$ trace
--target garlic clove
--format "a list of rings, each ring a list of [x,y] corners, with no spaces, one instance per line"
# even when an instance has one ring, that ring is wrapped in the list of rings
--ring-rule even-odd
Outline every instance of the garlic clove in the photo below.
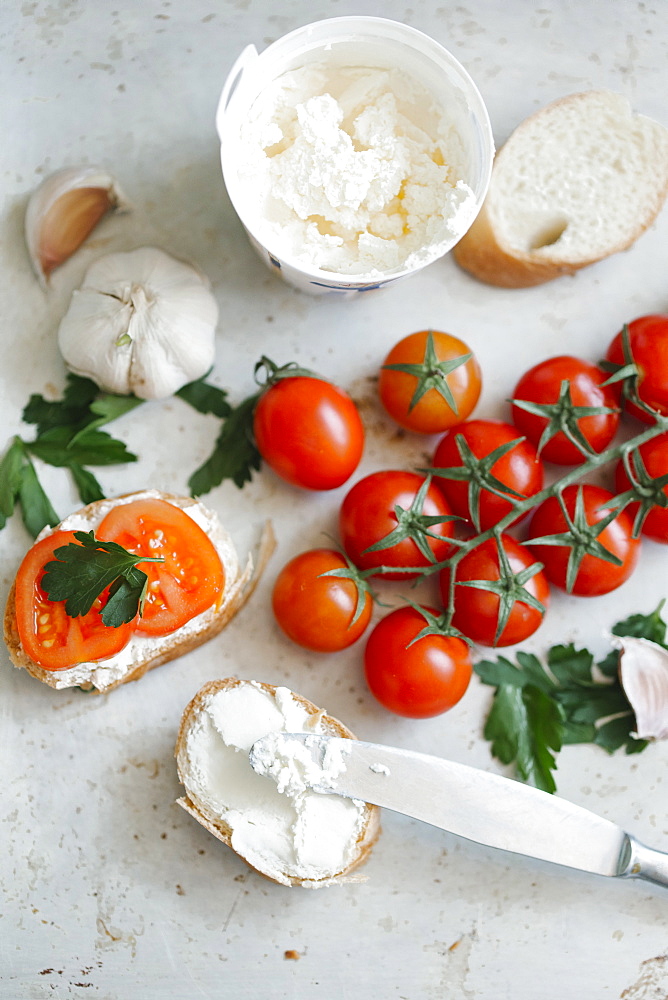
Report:
[[[81,288],[74,292],[68,309],[59,326],[58,341],[65,363],[75,373],[92,379],[105,391],[123,395],[132,394],[143,399],[166,398],[188,383],[206,374],[213,365],[215,353],[215,332],[218,319],[218,305],[206,279],[196,268],[153,247],[143,247],[132,251],[109,254],[98,259],[87,271]]]
[[[107,212],[129,210],[129,205],[113,177],[101,167],[89,167],[64,168],[47,177],[31,195],[26,211],[25,222],[25,238],[32,265],[42,284],[47,284],[51,273],[75,252]]]
[[[636,730],[634,734],[638,739],[661,740],[668,738],[668,650],[648,639],[631,637],[615,637],[620,652],[619,675],[622,686],[636,717]]]

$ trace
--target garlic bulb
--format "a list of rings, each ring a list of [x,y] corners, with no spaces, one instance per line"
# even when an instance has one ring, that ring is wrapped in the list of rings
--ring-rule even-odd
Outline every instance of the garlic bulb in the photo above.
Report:
[[[158,399],[171,395],[187,383],[204,375],[213,364],[218,306],[205,278],[193,267],[153,247],[145,247],[126,253],[113,253],[99,259],[88,269],[81,288],[73,293],[69,308],[60,325],[58,333],[59,346],[67,366],[76,374],[91,378],[105,391],[124,395],[133,394],[142,399]]]
[[[125,211],[129,206],[116,182],[103,167],[88,166],[64,168],[47,177],[32,194],[28,202],[25,219],[25,238],[32,265],[42,284],[46,284],[52,271],[70,257],[83,242],[105,214],[110,210]]]
[[[668,738],[668,650],[647,639],[631,637],[616,637],[616,644],[620,649],[619,675],[622,686],[636,717],[636,731],[633,735],[640,739],[661,740]]]

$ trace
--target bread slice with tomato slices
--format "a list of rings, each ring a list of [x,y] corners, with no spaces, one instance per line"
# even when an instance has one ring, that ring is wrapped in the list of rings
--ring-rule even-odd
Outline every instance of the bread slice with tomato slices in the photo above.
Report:
[[[186,793],[176,802],[211,834],[234,851],[245,863],[269,880],[289,887],[318,888],[360,878],[351,874],[367,860],[380,832],[380,807],[334,794],[320,794],[308,788],[280,789],[273,778],[255,773],[247,756],[252,745],[259,738],[279,731],[296,731],[356,739],[349,728],[304,697],[287,688],[253,680],[226,678],[208,682],[199,690],[183,712],[175,749],[178,775]]]
[[[148,490],[93,502],[64,519],[57,527],[43,531],[21,564],[7,601],[4,620],[4,638],[12,663],[55,689],[77,687],[94,692],[106,692],[144,675],[147,671],[191,651],[218,634],[249,598],[274,544],[270,526],[266,525],[255,564],[251,554],[242,568],[234,545],[216,513],[194,498]],[[162,563],[139,563],[138,568],[149,575],[144,614],[117,628],[102,624],[99,613],[106,600],[104,595],[85,616],[67,616],[64,601],[50,601],[40,586],[45,563],[53,559],[54,548],[74,541],[74,531],[93,532],[96,538],[117,542],[130,551],[163,558]],[[165,516],[171,526],[168,532],[160,522]],[[201,585],[197,573],[209,582]]]

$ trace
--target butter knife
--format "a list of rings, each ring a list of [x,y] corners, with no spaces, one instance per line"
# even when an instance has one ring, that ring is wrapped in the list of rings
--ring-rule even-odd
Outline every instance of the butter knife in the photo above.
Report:
[[[249,755],[254,770],[290,781],[318,791],[358,799],[408,815],[456,835],[487,846],[600,875],[637,878],[668,887],[668,854],[645,846],[620,827],[582,807],[512,779],[438,757],[412,751],[355,740],[301,733],[274,733],[254,743]]]

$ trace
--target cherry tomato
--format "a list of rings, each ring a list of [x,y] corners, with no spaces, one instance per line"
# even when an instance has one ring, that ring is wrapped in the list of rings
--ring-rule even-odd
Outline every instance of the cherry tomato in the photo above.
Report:
[[[522,435],[514,426],[500,421],[484,420],[471,420],[454,427],[446,433],[437,446],[433,462],[434,467],[449,468],[459,468],[465,465],[456,441],[460,435],[475,457],[482,459],[498,448],[520,439]],[[502,484],[523,497],[532,496],[542,489],[544,478],[544,468],[533,444],[526,440],[522,440],[493,463],[489,472]],[[479,518],[480,530],[484,531],[494,526],[513,509],[511,502],[483,487],[479,496]],[[454,513],[472,520],[470,505],[470,483],[436,476],[434,480],[445,496]]]
[[[331,490],[347,481],[359,464],[364,449],[364,430],[359,413],[352,399],[343,390],[328,382],[314,377],[295,376],[278,379],[263,392],[254,410],[253,431],[257,447],[263,459],[279,477],[298,487],[314,490]]]
[[[642,466],[638,462],[637,452],[632,451],[629,457],[631,468],[636,479],[640,477],[642,468],[652,480],[668,475],[668,431],[641,445],[638,449]],[[642,533],[655,541],[668,544],[668,508],[655,504],[650,509],[642,524]],[[630,489],[631,482],[625,468],[624,463],[620,460],[615,469],[615,487],[618,494]],[[632,502],[626,509],[630,517],[635,519],[640,505]],[[668,484],[661,489],[668,498]]]
[[[174,631],[221,599],[224,586],[224,572],[219,555],[203,529],[183,510],[164,500],[148,498],[114,506],[99,525],[95,536],[104,541],[114,541],[133,553],[165,559],[162,563],[142,563],[139,567],[149,578],[146,599],[142,616],[137,623],[136,632],[153,635],[165,635]]]
[[[629,345],[632,358],[639,370],[638,387],[639,398],[654,410],[664,415],[668,415],[668,315],[653,314],[641,317],[628,324]],[[623,346],[623,331],[620,331],[611,343],[606,356],[607,360],[617,365],[626,363]],[[626,408],[644,422],[651,423],[653,417],[630,402]]]
[[[379,378],[379,393],[382,404],[390,416],[403,427],[414,432],[430,434],[443,432],[455,424],[467,419],[475,407],[481,393],[481,372],[477,361],[464,341],[447,333],[434,330],[426,330],[414,333],[402,339],[393,347],[385,359]],[[408,372],[387,367],[392,365],[411,366]],[[433,354],[429,353],[432,344]],[[440,390],[433,385],[441,386]]]
[[[49,600],[41,586],[45,565],[52,560],[55,549],[76,541],[74,532],[57,530],[36,543],[25,556],[17,574],[15,595],[16,621],[21,644],[26,654],[44,669],[51,671],[61,670],[80,663],[106,659],[121,651],[129,642],[135,628],[135,621],[116,627],[105,626],[101,618],[101,612],[106,602],[106,592],[101,595],[87,614],[72,618],[65,613],[65,601],[54,602]]]
[[[373,605],[373,601],[369,592],[362,594],[362,611],[354,622],[358,601],[358,586],[350,578],[322,575],[332,570],[347,570],[347,562],[337,551],[328,549],[316,549],[301,553],[288,562],[279,573],[272,594],[272,605],[275,618],[284,633],[297,644],[318,652],[332,652],[346,648],[359,639],[369,624]]]
[[[448,540],[453,534],[452,521],[447,521],[427,526],[432,537],[422,534],[415,526],[421,516],[444,517],[452,515],[444,496],[432,481],[428,486],[421,504],[418,496],[425,483],[425,477],[412,472],[391,470],[373,473],[360,480],[349,490],[342,503],[339,515],[339,528],[343,546],[348,556],[355,565],[364,570],[382,566],[395,567],[424,567],[447,556],[450,546]],[[400,536],[392,545],[369,552],[369,548],[394,533]],[[422,545],[432,553],[433,559],[429,559],[410,536],[410,530],[417,530],[423,540]],[[411,579],[419,574],[395,573],[390,572],[377,575],[390,579]],[[397,516],[397,507],[408,513]],[[417,502],[417,510],[411,511]]]
[[[544,612],[522,600],[522,591],[519,587],[506,623],[497,640],[501,603],[499,595],[493,591],[460,585],[472,580],[497,581],[501,579],[500,558],[496,540],[491,538],[472,549],[456,566],[455,607],[452,624],[472,641],[489,646],[508,646],[524,640],[535,632],[542,623]],[[532,553],[509,535],[503,534],[500,539],[511,570],[515,577],[537,561]],[[539,570],[523,583],[523,589],[546,609],[549,602],[549,585],[543,572]],[[445,569],[438,575],[443,601],[447,605],[451,571]]]
[[[563,382],[567,380],[570,384],[570,399],[574,407],[607,407],[615,412],[577,417],[577,410],[572,417],[576,427],[594,452],[600,453],[610,444],[618,428],[619,420],[617,391],[610,386],[603,386],[609,375],[596,365],[571,356],[558,356],[546,360],[533,367],[522,376],[514,390],[513,399],[540,404],[555,404],[559,400]],[[563,465],[577,464],[583,461],[583,452],[559,430],[541,449],[541,456],[544,460]],[[531,413],[513,403],[512,416],[515,425],[537,448],[548,422],[547,417]]]
[[[632,537],[632,518],[623,510],[596,536],[596,541],[622,562],[618,566],[588,552],[583,555],[571,593],[581,596],[595,596],[605,594],[617,588],[628,579],[636,565],[639,552],[639,541]],[[534,511],[530,526],[531,537],[526,543],[534,554],[544,565],[544,571],[550,582],[567,590],[569,558],[572,549],[565,545],[549,545],[532,542],[534,538],[569,532],[569,526],[557,498],[551,496]],[[611,512],[602,506],[614,497],[608,490],[589,484],[579,486],[574,484],[563,489],[562,497],[570,518],[575,521],[579,535],[587,525],[596,525]],[[579,492],[584,516],[583,524],[577,525],[576,502]]]
[[[441,714],[455,705],[466,692],[472,673],[472,662],[467,644],[457,637],[431,634],[414,641],[419,633],[428,625],[421,613],[410,606],[390,612],[373,628],[366,645],[364,659],[366,680],[371,692],[384,707],[399,715],[414,718],[424,718]],[[427,609],[434,615],[439,614],[433,609]]]

